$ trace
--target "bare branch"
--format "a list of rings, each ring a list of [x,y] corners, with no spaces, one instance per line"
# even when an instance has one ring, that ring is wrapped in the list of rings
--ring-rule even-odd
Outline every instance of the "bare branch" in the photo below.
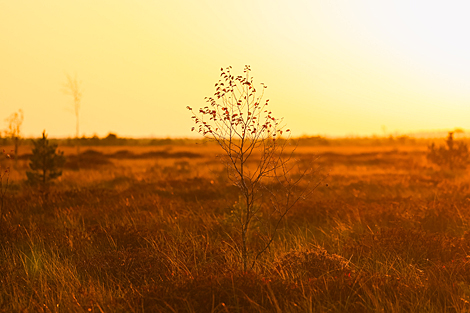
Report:
[[[290,138],[290,130],[284,130],[283,118],[275,118],[269,108],[269,100],[263,100],[265,85],[261,85],[261,90],[257,91],[254,85],[250,67],[246,65],[244,69],[244,76],[235,76],[231,74],[231,66],[221,70],[221,78],[215,85],[214,97],[206,97],[207,106],[194,110],[190,106],[186,108],[192,112],[195,125],[192,130],[197,131],[206,138],[214,140],[225,153],[228,177],[239,188],[241,198],[244,202],[238,204],[237,220],[240,224],[241,240],[240,247],[243,270],[247,270],[248,258],[254,253],[253,265],[257,259],[269,246],[274,239],[274,235],[282,220],[293,206],[304,196],[295,195],[295,189],[300,183],[306,172],[301,173],[299,177],[292,178],[293,168],[288,164],[292,159],[292,155],[295,149],[286,154],[286,148]],[[285,201],[276,201],[271,207],[272,214],[278,214],[278,220],[273,232],[266,246],[256,253],[249,250],[250,235],[252,228],[252,221],[260,221],[260,211],[267,209],[262,197],[267,184],[274,184],[281,186],[286,197]],[[271,199],[277,199],[278,195],[273,195]]]

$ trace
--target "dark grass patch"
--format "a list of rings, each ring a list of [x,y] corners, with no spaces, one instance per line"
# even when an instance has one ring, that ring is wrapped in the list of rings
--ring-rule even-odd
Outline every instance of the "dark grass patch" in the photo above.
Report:
[[[280,260],[275,263],[276,271],[284,273],[297,279],[304,279],[318,278],[331,275],[338,276],[346,275],[351,277],[351,273],[355,272],[355,267],[350,261],[336,254],[331,254],[322,248],[318,247],[315,249],[310,249],[303,251],[293,251],[281,257]]]
[[[105,166],[109,166],[113,164],[104,154],[100,152],[95,150],[90,149],[82,152],[78,158],[77,155],[70,155],[66,157],[66,162],[64,167],[67,169],[76,169],[80,168],[85,169],[95,168]]]
[[[465,239],[452,237],[442,234],[430,233],[416,229],[394,228],[381,229],[375,234],[367,234],[352,238],[347,239],[343,249],[345,255],[350,256],[356,263],[362,259],[401,259],[408,263],[418,265],[422,267],[430,266],[434,263],[445,262],[465,257],[470,250],[470,242]]]
[[[201,158],[204,157],[200,154],[190,152],[186,152],[182,151],[173,153],[165,150],[161,151],[155,151],[147,152],[140,154],[136,154],[128,150],[120,150],[114,153],[106,155],[108,157],[118,159],[157,159],[161,159],[176,158],[174,159],[183,158],[193,159],[196,158]]]

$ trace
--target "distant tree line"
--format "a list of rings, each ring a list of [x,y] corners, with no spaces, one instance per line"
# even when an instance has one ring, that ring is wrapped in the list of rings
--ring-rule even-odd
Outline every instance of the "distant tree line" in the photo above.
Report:
[[[182,145],[199,143],[200,144],[207,144],[207,140],[195,139],[188,139],[184,138],[180,139],[176,138],[122,138],[117,136],[116,134],[111,133],[104,137],[99,137],[96,135],[89,137],[84,136],[78,139],[80,146],[153,146],[176,145]],[[62,146],[75,146],[77,142],[77,138],[66,138],[52,139],[51,137],[50,142]],[[0,137],[0,145],[5,146],[10,145],[14,145],[14,140],[10,137]],[[37,138],[22,138],[22,145],[32,145],[32,142]]]
[[[321,136],[304,136],[291,139],[299,146],[369,146],[420,145],[427,146],[436,140],[444,142],[446,138],[415,138],[410,136],[402,135],[400,136],[378,137],[373,136],[367,137],[330,138]],[[101,138],[96,135],[89,137],[83,136],[78,139],[80,146],[161,146],[168,145],[209,144],[214,144],[205,139],[175,138],[128,138],[120,137],[113,133],[111,133],[106,136]],[[77,142],[77,138],[61,138],[59,139],[49,139],[51,142],[60,146],[76,146]],[[10,136],[0,137],[0,145],[4,146],[9,145],[14,145],[15,139]],[[37,138],[21,138],[22,145],[32,145],[32,140]],[[470,145],[470,138],[462,138],[460,140]]]

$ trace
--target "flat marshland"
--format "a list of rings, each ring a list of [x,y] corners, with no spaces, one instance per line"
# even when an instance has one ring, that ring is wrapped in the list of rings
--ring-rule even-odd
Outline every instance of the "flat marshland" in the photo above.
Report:
[[[305,178],[319,184],[312,194],[296,204],[283,221],[271,246],[247,273],[242,270],[238,245],[240,236],[239,225],[233,214],[239,200],[238,190],[227,177],[224,166],[216,157],[222,152],[213,144],[190,144],[181,146],[141,147],[81,147],[81,158],[77,160],[74,147],[59,147],[68,157],[63,174],[46,193],[25,184],[28,159],[21,156],[15,168],[13,160],[2,159],[2,168],[11,167],[0,224],[0,311],[6,312],[469,312],[470,308],[470,179],[468,171],[443,171],[426,160],[426,146],[299,146],[294,155],[295,162],[314,165],[319,170]],[[255,249],[265,240],[263,225],[254,223],[249,246]],[[269,222],[271,218],[261,213],[260,218]],[[27,154],[27,147],[21,147],[20,153]]]

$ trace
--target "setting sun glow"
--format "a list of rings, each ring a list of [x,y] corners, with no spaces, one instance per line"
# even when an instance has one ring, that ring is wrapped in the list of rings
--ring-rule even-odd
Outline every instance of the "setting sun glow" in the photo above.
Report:
[[[80,136],[105,135],[110,132],[129,137],[190,137],[192,122],[185,106],[205,106],[204,97],[212,95],[222,67],[233,66],[233,73],[242,73],[244,64],[251,65],[254,81],[267,84],[266,95],[276,116],[282,117],[295,136],[314,135],[340,136],[403,133],[437,129],[470,128],[470,42],[468,38],[470,5],[466,2],[420,1],[306,1],[219,1],[211,0],[189,1],[135,1],[125,0],[103,1],[65,1],[61,0],[29,1],[0,1],[0,108],[1,128],[5,127],[4,119],[21,108],[24,112],[23,135],[38,137],[44,128],[53,137],[73,137],[75,133],[75,118],[72,98],[61,92],[69,74],[82,81],[83,93],[80,114]]]

